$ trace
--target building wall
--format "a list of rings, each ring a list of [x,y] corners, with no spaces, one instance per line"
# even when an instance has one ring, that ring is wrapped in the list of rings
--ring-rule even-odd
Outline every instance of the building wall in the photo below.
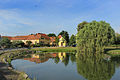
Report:
[[[59,44],[58,42],[59,47],[66,47],[67,45],[66,41],[62,36],[59,40]]]
[[[31,41],[33,45],[34,44],[39,43],[39,40],[11,40],[11,42],[16,41],[21,41],[25,43],[25,45],[27,41]]]
[[[45,40],[41,39],[39,40],[11,40],[11,42],[16,41],[21,41],[25,43],[25,45],[27,41],[31,41],[33,45],[34,44],[41,43],[45,44],[49,44],[50,42],[50,40],[43,39]]]

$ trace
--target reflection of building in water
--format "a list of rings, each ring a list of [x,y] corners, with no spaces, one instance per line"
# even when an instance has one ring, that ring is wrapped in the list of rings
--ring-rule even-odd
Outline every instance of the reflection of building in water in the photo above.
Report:
[[[57,57],[57,53],[53,53],[49,55],[51,55],[51,57]]]
[[[24,58],[24,60],[28,60],[32,62],[39,63],[43,63],[49,60],[49,58],[47,59],[41,59],[43,60],[36,58]]]
[[[66,57],[66,53],[64,52],[62,52],[64,53],[60,52],[59,51],[58,56],[62,62]]]
[[[49,60],[49,58],[53,57],[51,58],[53,58],[57,56],[57,53],[53,53],[51,54],[39,54],[41,55],[33,54],[32,53],[31,58],[24,58],[24,60],[28,60],[32,62],[39,63],[43,63]]]
[[[30,57],[32,58],[24,58],[24,60],[28,60],[32,62],[39,63],[43,63],[49,60],[49,57],[45,56],[41,56],[36,54],[34,54]]]
[[[34,54],[33,53],[32,58],[40,58],[40,56],[35,54]]]

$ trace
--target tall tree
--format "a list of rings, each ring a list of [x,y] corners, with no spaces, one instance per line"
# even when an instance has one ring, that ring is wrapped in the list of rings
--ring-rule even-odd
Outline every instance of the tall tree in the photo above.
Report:
[[[104,21],[96,22],[98,21],[93,21],[89,23],[84,25],[84,26],[79,32],[78,30],[77,37],[77,41],[78,51],[85,51],[86,53],[89,52],[93,53],[97,51],[100,52],[104,52],[104,46],[106,46],[114,43],[115,39],[115,33],[113,29],[112,28],[109,23],[107,23]]]
[[[55,41],[55,42],[58,47],[59,38],[57,37],[56,36]]]
[[[48,34],[49,37],[55,37],[57,36],[53,33]]]
[[[63,30],[63,31],[58,34],[63,36],[62,37],[67,41],[68,44],[69,42],[69,36],[68,32]]]
[[[0,41],[0,45],[2,49],[6,48],[10,48],[11,44],[11,41],[7,38],[2,38]]]
[[[116,38],[115,44],[116,42],[116,44],[120,44],[120,34],[118,33],[115,34]]]
[[[75,46],[76,44],[76,36],[72,35],[70,38],[69,45],[71,46]]]

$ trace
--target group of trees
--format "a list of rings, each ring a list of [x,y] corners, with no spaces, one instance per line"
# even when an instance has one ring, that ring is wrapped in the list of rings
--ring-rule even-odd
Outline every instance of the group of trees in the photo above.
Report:
[[[24,42],[20,41],[15,41],[11,42],[8,38],[2,38],[0,41],[0,46],[2,49],[9,48],[19,48],[26,47],[30,47],[32,43],[31,41],[27,41],[26,44]]]
[[[63,30],[64,31],[62,31],[58,34],[59,35],[57,36],[53,33],[48,34],[49,37],[56,37],[55,39],[55,43],[58,44],[59,40],[59,38],[57,37],[60,35],[65,39],[69,47],[70,46],[75,46],[76,44],[76,36],[72,34],[72,35],[69,39],[69,35],[68,32]]]

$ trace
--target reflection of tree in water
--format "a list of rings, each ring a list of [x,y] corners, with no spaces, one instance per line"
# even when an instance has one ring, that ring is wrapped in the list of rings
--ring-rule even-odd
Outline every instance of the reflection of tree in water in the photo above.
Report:
[[[111,57],[111,59],[115,64],[115,65],[117,68],[120,67],[120,56],[113,56],[115,57]]]
[[[69,62],[70,59],[72,63],[76,62],[76,55],[75,57],[76,53],[64,53],[64,56],[63,53],[58,53],[58,54],[54,59],[54,61],[57,65],[61,60],[62,64],[63,62],[65,66],[67,66]],[[62,55],[61,56],[61,54],[62,54]]]
[[[54,58],[54,62],[57,64],[58,64],[60,60],[58,56]]]
[[[100,56],[94,57],[96,56],[87,56],[80,54],[78,55],[77,53],[77,59],[76,60],[78,73],[84,77],[89,80],[110,80],[113,75],[115,72],[115,67],[113,62],[111,61],[106,61],[102,59],[101,58]]]
[[[65,66],[67,66],[69,62],[69,54],[66,54],[66,56],[63,60],[62,62],[63,62]]]
[[[76,55],[75,57],[76,53],[72,53],[71,52],[70,57],[72,63],[76,62]]]

